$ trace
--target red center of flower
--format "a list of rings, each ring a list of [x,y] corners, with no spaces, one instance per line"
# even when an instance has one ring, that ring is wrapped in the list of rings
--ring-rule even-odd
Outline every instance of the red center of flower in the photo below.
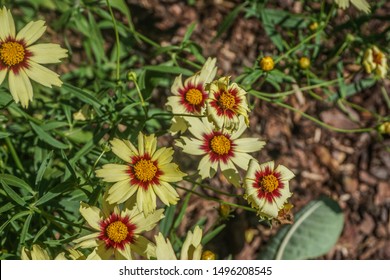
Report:
[[[262,199],[266,199],[270,203],[272,203],[273,199],[281,196],[281,190],[284,186],[281,180],[281,174],[272,170],[268,166],[263,170],[258,170],[255,175],[255,181],[252,186],[257,189],[257,194],[258,198]]]
[[[231,148],[231,144],[229,139],[226,136],[222,135],[218,135],[216,136],[215,136],[211,139],[210,144],[211,150],[219,155],[227,155],[229,152]]]
[[[129,243],[134,243],[134,232],[136,228],[134,224],[130,222],[129,216],[123,217],[122,218],[119,214],[113,213],[106,219],[100,222],[100,226],[101,230],[100,231],[99,239],[104,241],[107,248],[119,249],[123,250],[125,245]]]
[[[136,156],[132,157],[131,161],[131,165],[129,167],[128,173],[131,179],[130,183],[133,185],[140,186],[146,190],[151,184],[159,185],[159,178],[163,173],[158,167],[157,161],[153,161],[147,153],[142,156]]]
[[[203,145],[202,143],[201,148],[205,154],[208,154],[211,162],[221,161],[227,163],[234,155],[235,146],[234,141],[231,140],[228,134],[224,134],[219,131],[214,131],[211,133],[202,135],[202,139]]]
[[[153,162],[151,160],[147,159],[140,159],[134,166],[134,172],[137,179],[143,182],[148,182],[152,181],[155,176],[157,172],[157,168]]]
[[[203,95],[201,91],[197,89],[193,88],[190,88],[185,95],[185,99],[187,100],[189,104],[197,106],[198,105],[203,101]]]
[[[188,113],[200,113],[205,104],[205,102],[207,95],[204,91],[203,85],[201,84],[195,85],[191,83],[189,83],[189,84],[179,90],[180,98],[180,104],[185,107],[185,108]]]
[[[259,180],[259,183],[261,187],[264,192],[271,192],[278,188],[279,184],[278,179],[272,174],[270,174],[263,177]]]
[[[223,91],[219,98],[218,102],[220,106],[223,110],[231,110],[235,107],[236,103],[235,97],[229,92],[225,91]]]
[[[29,68],[29,58],[34,55],[27,49],[26,50],[26,45],[24,41],[20,40],[16,41],[16,40],[9,37],[2,42],[0,42],[0,70],[7,69],[11,69],[16,75],[21,68]]]
[[[14,66],[24,61],[25,57],[25,49],[23,45],[18,42],[12,41],[8,41],[10,42],[5,42],[0,45],[0,59],[5,65],[9,67]]]

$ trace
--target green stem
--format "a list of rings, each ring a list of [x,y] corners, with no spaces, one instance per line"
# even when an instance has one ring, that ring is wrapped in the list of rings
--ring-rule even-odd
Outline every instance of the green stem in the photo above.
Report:
[[[373,128],[369,128],[349,129],[344,129],[335,127],[325,123],[312,116],[309,115],[289,105],[282,103],[278,101],[270,101],[273,103],[279,106],[283,107],[300,114],[304,117],[322,126],[323,127],[333,131],[345,133],[360,133],[369,132],[373,130]]]
[[[205,189],[208,189],[216,193],[227,196],[232,197],[238,197],[239,195],[232,194],[230,193],[226,193],[209,186],[205,184],[202,184],[196,181],[192,180],[187,177],[183,179],[189,182],[199,186]]]
[[[8,136],[4,138],[7,146],[16,165],[18,169],[24,173],[24,168],[20,160],[12,143],[12,142]],[[4,132],[6,132],[2,126],[2,129],[0,129]]]
[[[294,93],[295,93],[296,90],[291,90],[279,93],[267,93],[258,91],[251,89],[247,92],[258,97],[260,97],[259,96],[272,98],[285,97]],[[301,91],[305,91],[313,89],[330,85],[338,82],[339,80],[339,78],[334,80],[328,81],[314,85],[311,85],[299,88]]]
[[[110,2],[111,1],[107,0],[106,1],[113,23],[114,27],[114,31],[116,40],[116,47],[117,51],[116,56],[116,80],[119,81],[120,77],[120,43],[118,30],[116,20],[113,13]]]
[[[225,204],[236,208],[240,208],[247,211],[253,212],[257,212],[256,210],[250,207],[244,206],[237,204],[221,200],[221,199],[205,196],[199,193],[180,186],[178,185],[176,185],[176,187],[196,195],[204,199],[209,200],[215,201],[221,204]]]

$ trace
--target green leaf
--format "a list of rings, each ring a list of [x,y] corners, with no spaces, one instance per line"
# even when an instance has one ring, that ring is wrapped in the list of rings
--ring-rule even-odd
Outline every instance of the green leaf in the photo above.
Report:
[[[267,34],[278,49],[280,51],[284,51],[283,40],[281,36],[277,31],[275,28],[275,24],[273,21],[271,16],[267,13],[266,9],[262,9],[264,10],[261,10],[261,17],[263,22],[263,26]]]
[[[50,151],[44,159],[41,164],[37,173],[35,183],[36,186],[40,186],[39,185],[45,172],[47,168],[51,163],[53,154],[53,151]]]
[[[0,184],[4,187],[3,188],[10,198],[18,204],[22,206],[24,206],[26,203],[21,196],[16,193],[13,189],[9,187],[7,183],[2,180],[0,180]]]
[[[5,138],[10,136],[11,134],[7,132],[0,132],[0,139]]]
[[[68,190],[68,188],[74,185],[76,183],[72,181],[66,181],[66,182],[59,184],[50,190],[37,200],[35,204],[37,206],[44,204],[49,201],[58,196],[64,193]]]
[[[213,38],[212,42],[216,42],[214,41],[219,38],[223,33],[231,27],[238,15],[240,11],[244,8],[247,3],[245,2],[240,5],[236,7],[233,11],[228,14],[223,21],[219,26],[216,36]]]
[[[342,231],[344,222],[344,216],[337,202],[327,197],[312,201],[296,214],[294,224],[290,225],[286,225],[279,230],[259,256],[260,259],[313,259],[325,254],[335,245]]]
[[[14,208],[15,206],[10,202],[9,202],[4,205],[0,207],[0,213],[6,212]]]
[[[31,127],[37,135],[40,140],[56,148],[61,149],[67,149],[68,147],[69,146],[57,140],[53,137],[41,127],[37,125],[32,122],[29,122]]]
[[[96,112],[100,117],[103,113],[100,109],[103,105],[102,104],[96,97],[89,93],[81,89],[69,84],[64,83],[61,87],[67,90],[74,95],[74,96],[87,104],[89,104],[94,107],[94,108]]]
[[[182,43],[182,44],[188,41],[190,38],[196,26],[196,23],[195,22],[189,25],[187,30],[183,38]]]
[[[182,220],[183,219],[186,212],[187,207],[189,202],[189,200],[192,194],[193,193],[189,192],[188,193],[185,198],[184,202],[179,213],[173,226],[173,229],[177,229],[179,226]],[[194,188],[193,189],[194,191]]]
[[[30,214],[31,213],[30,210],[25,210],[27,211],[23,211],[16,214],[11,217],[13,218],[8,219],[0,228],[0,232],[3,232],[4,228],[10,223],[22,217]]]
[[[168,207],[167,207],[164,214],[165,216],[165,218],[161,220],[160,225],[160,231],[163,235],[166,238],[172,226],[175,214],[176,206],[177,205],[173,205]]]
[[[8,174],[0,174],[0,180],[5,182],[6,183],[11,186],[17,187],[25,190],[33,195],[35,194],[35,193],[31,187],[30,185],[29,185],[23,180],[15,176]]]
[[[20,244],[23,244],[26,239],[28,232],[29,227],[31,222],[32,216],[33,218],[33,213],[30,213],[26,219],[23,225],[23,226],[20,237]]]
[[[201,242],[203,246],[207,244],[210,241],[223,230],[226,226],[226,224],[223,224],[219,226],[212,231],[203,236],[203,237]]]

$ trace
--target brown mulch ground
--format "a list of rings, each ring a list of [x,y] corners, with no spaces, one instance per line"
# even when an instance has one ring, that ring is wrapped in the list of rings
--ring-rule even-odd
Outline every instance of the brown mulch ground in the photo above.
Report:
[[[273,160],[287,166],[295,172],[296,178],[291,181],[291,189],[294,194],[292,200],[296,211],[303,207],[306,203],[322,194],[327,195],[338,201],[345,215],[345,226],[341,237],[333,250],[323,257],[327,259],[390,259],[390,137],[381,138],[375,133],[351,134],[336,133],[322,128],[301,116],[271,104],[259,101],[252,113],[250,130],[252,136],[258,136],[267,141],[266,148],[257,156],[260,161]],[[255,19],[239,17],[227,33],[215,42],[211,42],[221,21],[237,3],[233,1],[212,0],[196,1],[195,6],[189,6],[186,1],[128,0],[137,30],[163,44],[177,44],[182,38],[188,25],[195,21],[199,23],[191,39],[202,46],[205,56],[213,56],[218,58],[219,75],[230,74],[233,78],[240,73],[245,65],[251,66],[260,53],[271,54],[276,53],[275,48],[268,39],[259,21]],[[236,211],[224,231],[209,247],[217,252],[220,258],[225,258],[231,253],[234,259],[254,259],[269,238],[277,229],[258,224],[257,219],[245,212]],[[318,117],[325,122],[338,127],[347,128],[356,128],[356,124],[333,104],[319,104],[311,99],[303,96],[292,96],[286,101],[305,112]],[[189,212],[180,229],[184,231],[201,217],[207,216],[211,224],[217,217],[218,204],[192,196]],[[354,97],[350,100],[384,116],[390,113],[383,102],[379,86],[375,86]],[[299,2],[289,1],[276,1],[280,7],[299,13],[302,9]],[[353,116],[358,119],[362,126],[374,126],[372,116],[353,111]],[[216,186],[229,190],[229,185],[220,178],[209,183]],[[390,14],[389,5],[377,13]],[[390,92],[390,83],[386,80],[385,85]],[[243,232],[248,233],[245,240]],[[265,86],[261,91],[268,91]],[[214,195],[205,191],[207,195]]]

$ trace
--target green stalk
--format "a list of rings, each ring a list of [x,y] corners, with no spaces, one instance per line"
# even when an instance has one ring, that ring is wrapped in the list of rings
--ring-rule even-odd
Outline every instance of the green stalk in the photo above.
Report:
[[[109,0],[106,0],[107,5],[111,16],[114,27],[115,36],[116,42],[116,47],[117,51],[116,56],[116,80],[119,81],[120,79],[120,43],[118,30],[116,20],[113,13],[110,2]]]

